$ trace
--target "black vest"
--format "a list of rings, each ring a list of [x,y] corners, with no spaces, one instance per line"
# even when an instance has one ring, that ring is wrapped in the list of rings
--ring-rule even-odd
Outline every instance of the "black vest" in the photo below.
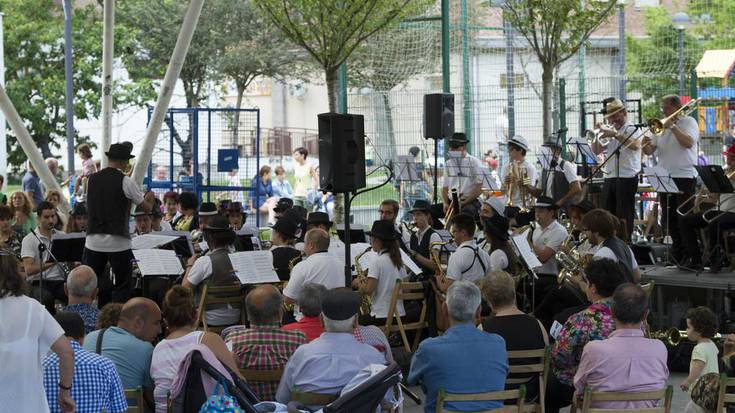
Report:
[[[273,258],[273,265],[278,276],[281,281],[288,281],[290,278],[290,272],[289,266],[292,260],[293,260],[297,257],[301,256],[301,252],[295,248],[291,247],[279,247],[271,250]]]
[[[207,253],[206,255],[210,258],[212,266],[212,273],[204,281],[202,285],[206,284],[207,285],[213,287],[229,286],[235,284],[240,284],[240,280],[235,274],[229,255],[229,248],[221,248]],[[207,310],[222,308],[227,308],[228,304],[207,304]],[[219,295],[217,294],[211,294],[211,296],[216,297]],[[197,296],[197,303],[199,299]]]
[[[106,234],[123,236],[130,239],[129,221],[131,201],[124,194],[122,183],[125,175],[118,169],[108,167],[90,176],[88,181],[87,206],[89,220],[87,234]]]
[[[543,195],[550,197],[556,202],[566,195],[569,190],[570,185],[563,171],[564,160],[561,160],[559,164],[560,171],[555,168],[551,169],[544,169],[542,172],[542,191]],[[550,172],[553,172],[553,193],[548,193],[548,178]]]
[[[430,252],[430,245],[431,235],[435,232],[433,228],[429,227],[423,237],[420,244],[418,241],[418,237],[416,233],[412,233],[410,240],[410,249],[418,253],[427,259],[431,259]],[[431,268],[423,266],[418,262],[415,263],[422,268],[424,274],[428,276],[434,274],[434,272]]]
[[[616,237],[612,237],[605,240],[602,244],[602,246],[607,247],[611,250],[616,257],[619,263],[626,267],[628,270],[630,275],[632,276],[633,269],[631,265],[633,257],[631,251],[628,247],[626,243]],[[632,278],[628,278],[627,282],[634,282]]]

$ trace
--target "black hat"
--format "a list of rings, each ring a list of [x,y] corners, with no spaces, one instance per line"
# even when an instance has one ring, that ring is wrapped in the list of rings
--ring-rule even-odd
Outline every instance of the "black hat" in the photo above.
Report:
[[[273,225],[272,229],[290,238],[297,238],[300,234],[300,229],[298,224],[291,219],[287,217],[282,217],[276,221],[277,222]]]
[[[135,156],[131,154],[133,148],[133,144],[129,142],[123,142],[119,143],[111,144],[109,150],[105,154],[111,159],[124,160],[128,160],[135,157]]]
[[[199,216],[213,216],[218,215],[218,211],[217,207],[214,203],[210,202],[205,202],[200,205],[198,213],[199,213]]]
[[[377,220],[373,222],[371,230],[366,232],[367,235],[383,240],[396,240],[399,238],[399,234],[396,230],[392,221],[386,220]]]
[[[542,196],[536,199],[535,208],[555,209],[559,208],[558,207],[551,197]]]
[[[230,202],[227,206],[226,210],[229,212],[243,213],[244,211],[243,206],[241,202],[235,201],[237,202]]]
[[[288,198],[280,198],[277,202],[276,206],[272,209],[276,212],[283,212],[293,207],[294,204],[292,199]]]
[[[356,315],[359,311],[361,300],[360,295],[356,292],[344,287],[324,291],[321,296],[322,312],[325,318],[337,321],[346,320]]]
[[[332,221],[329,220],[329,214],[322,212],[311,212],[308,216],[306,224],[309,225],[326,225],[330,227],[332,226]]]
[[[416,200],[413,205],[413,208],[408,213],[412,213],[416,211],[421,211],[427,213],[431,213],[432,207],[431,203],[429,201],[425,200]]]
[[[466,145],[469,141],[464,133],[458,132],[453,134],[451,138],[448,141],[450,148],[454,148]]]
[[[489,233],[500,240],[505,241],[509,239],[508,228],[509,230],[509,220],[501,215],[496,214],[491,217],[484,219],[483,222],[484,231]]]
[[[145,216],[149,216],[153,214],[150,212],[145,211],[141,206],[142,205],[137,205],[139,206],[136,206],[134,211],[133,214],[134,217]]]
[[[72,210],[70,215],[73,216],[78,216],[87,215],[87,210],[84,204],[85,203],[77,202]]]
[[[232,231],[228,218],[220,215],[214,215],[209,221],[206,227],[202,230],[205,232],[221,232]]]
[[[299,217],[299,221],[306,221],[306,218],[308,214],[308,210],[304,207],[300,205],[294,205],[294,206],[286,212],[293,211],[294,215]]]
[[[582,214],[585,214],[590,211],[596,208],[594,204],[587,200],[585,199],[575,204],[570,206],[570,208],[577,208],[581,210]]]

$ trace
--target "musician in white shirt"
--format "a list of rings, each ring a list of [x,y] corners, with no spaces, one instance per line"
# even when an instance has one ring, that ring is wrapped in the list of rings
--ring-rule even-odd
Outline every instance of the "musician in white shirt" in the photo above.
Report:
[[[593,151],[597,154],[604,153],[607,162],[604,167],[603,200],[604,208],[625,221],[626,234],[620,234],[620,239],[629,240],[634,226],[635,210],[635,196],[637,192],[638,174],[641,168],[641,144],[642,130],[628,121],[626,107],[620,99],[608,99],[602,111],[605,118],[611,125],[599,124],[595,126],[600,130],[599,137],[609,139],[609,143],[603,146],[598,139],[591,146]],[[623,147],[616,152],[619,146]]]
[[[292,270],[289,282],[283,291],[284,299],[286,303],[296,303],[300,295],[301,290],[306,283],[314,283],[324,285],[327,289],[331,289],[345,286],[345,281],[344,268],[335,257],[327,252],[330,245],[329,233],[319,228],[308,230],[305,236],[304,249],[307,258],[295,265]]]
[[[561,158],[562,147],[557,137],[546,141],[543,146],[548,148],[551,152],[551,158],[547,169],[543,169],[535,187],[532,182],[526,187],[527,191],[537,198],[544,197],[551,198],[556,206],[562,208],[566,208],[577,200],[578,196],[582,191],[579,177],[576,170],[576,164]]]
[[[532,234],[532,249],[542,265],[533,269],[539,278],[535,284],[536,292],[535,297],[538,302],[545,296],[549,289],[556,285],[556,278],[559,270],[555,256],[556,253],[561,247],[568,234],[566,230],[556,219],[556,211],[557,207],[551,198],[545,197],[539,197],[536,203],[535,212],[537,225]]]
[[[658,194],[662,212],[661,221],[665,231],[668,224],[668,233],[672,238],[671,254],[678,263],[684,259],[684,249],[681,234],[679,228],[679,217],[675,210],[694,194],[697,174],[694,167],[697,163],[698,155],[699,128],[695,119],[689,116],[681,116],[669,125],[664,125],[664,131],[660,136],[646,137],[644,141],[644,152],[648,155],[656,153],[658,157],[658,165],[664,168],[673,179],[679,191],[677,194]],[[664,116],[668,117],[682,107],[681,99],[675,95],[669,95],[662,98],[661,107]],[[688,257],[694,260],[700,257]]]
[[[522,196],[521,190],[528,193],[524,185],[524,176],[528,185],[532,185],[536,182],[537,176],[536,169],[531,162],[526,159],[526,155],[529,148],[527,140],[523,137],[519,135],[514,135],[508,142],[508,151],[510,162],[504,165],[501,172],[502,187],[506,194],[511,193],[511,205],[506,208],[505,215],[509,218],[515,219],[516,225],[521,226],[526,225],[533,220],[533,214],[529,211],[532,207],[532,196]],[[521,207],[525,207],[528,211],[520,213]]]
[[[446,212],[451,202],[449,193],[451,189],[457,189],[462,210],[473,217],[477,217],[480,207],[480,202],[478,198],[482,193],[482,179],[484,167],[481,161],[466,152],[466,146],[469,141],[464,133],[455,133],[448,141],[450,152],[445,163],[443,179],[442,194],[444,209]]]
[[[455,280],[464,280],[473,282],[484,277],[486,273],[490,270],[490,256],[483,250],[478,247],[474,238],[475,230],[476,226],[473,218],[469,215],[461,213],[454,216],[451,222],[451,232],[455,242],[458,246],[456,251],[449,258],[446,275],[446,280],[437,279],[439,288],[445,292]]]

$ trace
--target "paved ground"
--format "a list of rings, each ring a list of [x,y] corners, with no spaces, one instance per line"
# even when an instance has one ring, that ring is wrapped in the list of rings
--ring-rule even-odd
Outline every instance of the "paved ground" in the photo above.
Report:
[[[669,378],[669,382],[674,388],[674,393],[672,407],[672,412],[680,412],[684,411],[685,407],[689,400],[689,394],[681,391],[678,386],[686,377],[686,373],[672,373]],[[410,400],[407,400],[404,406],[404,413],[419,413],[423,412],[423,406],[418,406]],[[413,387],[410,389],[423,398],[423,395],[419,387]],[[565,413],[570,410],[567,408],[560,411]]]

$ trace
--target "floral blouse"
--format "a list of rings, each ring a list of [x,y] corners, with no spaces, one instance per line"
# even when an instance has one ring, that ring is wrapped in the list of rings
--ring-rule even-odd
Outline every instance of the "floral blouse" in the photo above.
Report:
[[[552,371],[560,382],[569,386],[573,385],[573,379],[581,358],[584,346],[590,341],[606,339],[616,329],[612,313],[612,297],[593,303],[586,309],[571,316],[560,331],[552,348],[551,355],[551,363]]]

